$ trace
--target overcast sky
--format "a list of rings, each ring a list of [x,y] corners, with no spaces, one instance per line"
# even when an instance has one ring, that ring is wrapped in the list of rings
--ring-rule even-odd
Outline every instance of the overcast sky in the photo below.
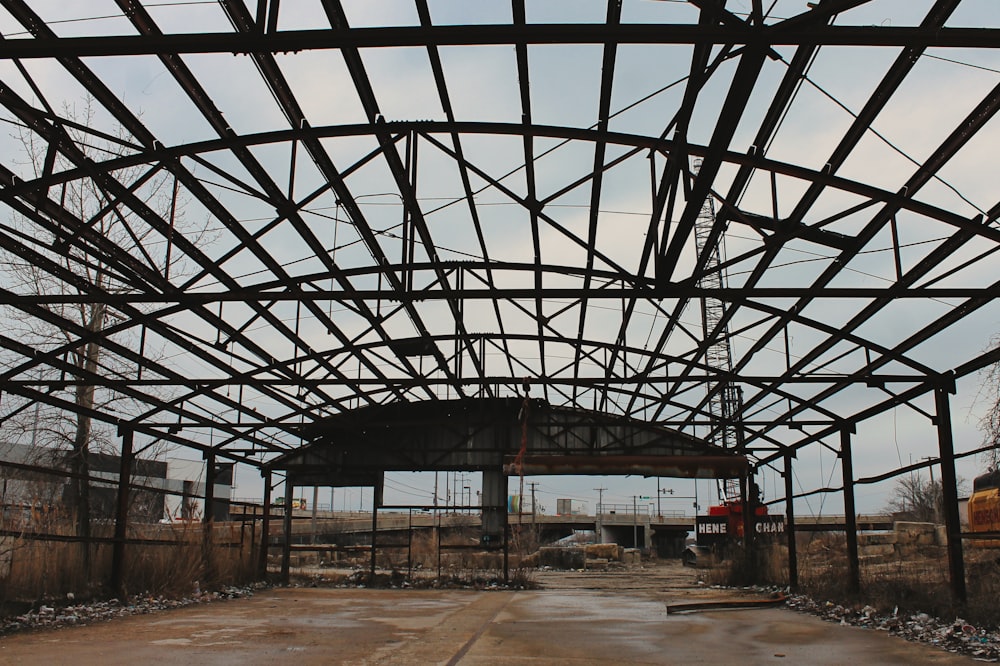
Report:
[[[930,49],[837,174],[895,192],[951,130],[1000,80],[1000,50]],[[899,51],[892,48],[827,47],[820,51],[767,153],[770,159],[819,170]],[[658,136],[680,103],[691,47],[627,45],[618,48],[609,129],[623,133]],[[87,58],[86,62],[166,147],[218,138],[156,56]],[[530,46],[532,120],[539,124],[587,128],[597,123],[602,53],[601,46]],[[440,49],[456,116],[464,120],[509,123],[521,122],[515,51],[508,46]],[[641,155],[606,173],[600,208],[597,268],[636,267],[651,209],[648,161]],[[287,128],[287,122],[247,56],[210,54],[183,56],[235,132],[249,134]],[[276,57],[313,128],[367,122],[343,58],[336,51],[305,51]],[[424,48],[366,50],[361,54],[385,120],[445,120]],[[442,258],[458,260],[483,257],[465,206],[447,204],[463,197],[459,173],[439,151],[421,146],[419,198]],[[994,120],[921,191],[919,200],[970,217],[997,204],[995,163],[1000,124]],[[862,424],[855,438],[855,475],[863,478],[937,454],[937,433],[925,413],[903,406]],[[529,216],[511,197],[477,179],[473,184],[492,261],[531,261]],[[401,203],[388,184],[385,164],[377,160],[351,174],[349,184],[388,257],[399,259]],[[135,34],[135,30],[112,1],[29,2],[61,36]],[[990,305],[911,355],[936,370],[947,370],[985,349],[1000,326],[1000,309]],[[657,479],[536,477],[540,502],[554,512],[556,498],[576,498],[594,508],[601,487],[605,503],[631,504],[634,496],[656,496]],[[371,257],[329,191],[307,206],[303,214],[340,268],[370,266]],[[556,192],[587,172],[594,159],[591,143],[538,139],[536,171],[540,198]],[[483,164],[518,196],[526,193],[520,137],[469,136],[463,139],[463,150],[471,162]],[[889,348],[959,302],[906,301],[885,310],[857,332]],[[834,251],[800,240],[784,248],[760,286],[807,285],[834,261]],[[232,31],[228,18],[215,2],[144,2],[164,32]],[[194,223],[205,219],[215,233],[204,251],[246,286],[269,279],[260,262],[245,251],[227,258],[235,239],[190,199],[184,214]],[[877,236],[832,286],[882,287],[896,280],[889,232]],[[732,142],[733,151],[746,151],[794,49],[778,47],[778,58],[767,61]],[[875,0],[836,19],[840,25],[918,25],[932,3],[928,0]],[[259,230],[274,219],[274,207],[225,183],[203,167],[191,167],[249,230]],[[262,236],[268,250],[293,276],[323,272],[323,264],[286,222]],[[980,446],[978,377],[961,380],[951,408],[956,447],[960,452]],[[351,26],[415,25],[420,22],[411,0],[344,1]],[[510,23],[508,2],[429,1],[435,24]],[[707,144],[737,61],[732,58],[710,79],[696,109],[688,135],[693,143]],[[56,108],[80,104],[85,91],[59,64],[49,59],[22,63]],[[581,0],[526,2],[528,22],[603,22],[607,3]],[[911,266],[950,231],[937,222],[904,212],[899,227],[903,266]],[[840,484],[840,469],[831,451],[812,445],[798,455],[796,490]],[[698,10],[684,2],[625,0],[622,22],[696,23]],[[727,257],[740,258],[727,274],[731,287],[748,278],[761,239],[745,226],[733,224],[724,239]],[[586,235],[590,188],[577,186],[546,208],[565,230]],[[714,500],[714,483],[664,479],[660,485],[675,492],[661,500],[662,510],[691,512],[696,491],[703,507]],[[543,263],[581,267],[587,257],[559,228],[545,226],[540,243]],[[430,502],[433,475],[388,474],[387,503]],[[965,1],[946,24],[952,27],[1000,27],[1000,5],[993,0]],[[318,1],[282,2],[279,30],[328,26]],[[651,304],[640,302],[628,338],[638,348],[659,336],[665,320]],[[613,338],[621,321],[619,303],[604,300],[587,316],[587,337]],[[337,166],[353,164],[378,144],[369,136],[323,140]],[[287,142],[252,147],[253,153],[284,187],[291,148]],[[857,311],[857,305],[823,301],[801,313],[838,327]],[[743,210],[771,214],[770,181],[756,175],[740,203]],[[942,285],[988,285],[996,279],[994,264],[979,260]],[[844,392],[828,405],[846,415],[886,396],[870,389]],[[810,212],[812,222],[861,201],[854,195],[833,192],[822,196]],[[871,513],[884,506],[891,482],[857,488],[858,510]],[[299,154],[294,189],[300,197],[324,184],[320,172]],[[772,372],[786,362],[783,348],[771,344],[755,355],[747,373]],[[25,99],[38,99],[13,62],[0,60],[0,79]],[[497,326],[489,303],[472,303],[465,314],[469,331],[492,330]],[[444,303],[422,305],[430,333],[454,332]],[[819,332],[793,325],[789,342],[792,359],[821,340]],[[285,356],[295,353],[281,336],[258,323],[251,331],[256,340]],[[802,500],[800,514],[841,513],[839,495]],[[219,150],[202,158],[243,181],[251,178],[230,154]],[[789,211],[808,183],[780,175],[775,184]],[[236,497],[260,497],[258,472],[242,468],[237,477]],[[335,305],[329,310],[348,335],[363,334],[364,319]],[[324,327],[305,317],[300,333],[319,349],[333,344]],[[337,489],[336,508],[367,506],[371,490]],[[771,21],[806,11],[806,2],[779,0],[771,5]],[[536,343],[511,346],[529,368],[541,370]],[[766,326],[748,328],[732,340],[735,354],[749,348]],[[840,219],[826,228],[850,236],[871,214]],[[24,37],[22,26],[0,9],[0,32],[8,39]],[[414,336],[412,324],[401,315],[386,320],[386,330],[400,337]],[[573,359],[571,346],[550,345],[547,363],[558,367]],[[783,494],[780,477],[766,470],[760,480],[767,499]],[[534,333],[534,322],[505,307],[511,328]],[[204,322],[180,314],[175,323],[209,339]],[[178,356],[172,361],[194,377],[214,370]],[[677,334],[663,351],[683,356],[694,342]],[[731,163],[722,168],[714,189],[725,193],[737,169]],[[964,459],[958,473],[968,481],[982,469],[981,459]],[[553,323],[574,333],[578,310],[572,306]],[[700,311],[695,303],[682,314],[682,324],[699,331]],[[828,366],[830,372],[852,372],[860,359],[849,356]],[[506,286],[531,286],[530,274],[501,276]],[[695,256],[692,242],[679,261],[678,272],[690,271]],[[247,319],[247,308],[227,303],[225,315],[235,321]],[[486,358],[489,374],[508,374],[499,355]],[[15,154],[14,127],[0,137],[3,153]],[[472,475],[454,485],[475,495],[480,479]],[[287,322],[297,317],[293,303],[273,308]],[[214,291],[219,284],[206,276],[188,288]],[[260,411],[280,416],[279,408],[258,396]],[[925,396],[915,406],[933,414],[933,396]],[[727,3],[732,12],[747,12],[749,0]],[[625,154],[627,147],[610,146],[607,160]],[[100,112],[95,123],[107,130],[114,124]],[[754,317],[748,313],[731,328],[750,326]],[[360,288],[376,286],[373,277],[354,281]]]

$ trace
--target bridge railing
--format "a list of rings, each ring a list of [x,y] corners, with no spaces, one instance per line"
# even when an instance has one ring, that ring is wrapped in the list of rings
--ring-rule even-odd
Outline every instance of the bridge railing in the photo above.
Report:
[[[634,513],[638,515],[654,516],[660,516],[674,518],[680,518],[688,516],[684,510],[673,509],[657,511],[655,506],[649,503],[638,504],[626,503],[607,503],[599,505],[597,510],[600,515],[621,514],[631,515]]]

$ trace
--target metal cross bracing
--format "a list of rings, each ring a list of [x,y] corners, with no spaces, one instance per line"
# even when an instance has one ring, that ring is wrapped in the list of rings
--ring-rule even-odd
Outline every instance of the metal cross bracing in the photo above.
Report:
[[[0,169],[0,244],[6,265],[29,265],[49,286],[41,293],[6,270],[0,298],[13,325],[3,336],[1,420],[37,401],[73,413],[75,388],[95,385],[116,410],[88,409],[100,421],[256,466],[298,448],[309,425],[360,408],[395,403],[518,396],[526,380],[547,403],[619,415],[695,434],[734,438],[758,461],[768,463],[861,419],[926,398],[943,382],[970,376],[996,360],[989,344],[996,315],[997,205],[986,158],[996,141],[1000,28],[988,10],[958,0],[892,5],[872,0],[754,3],[743,14],[736,3],[629,0],[555,14],[538,2],[455,8],[417,0],[384,17],[363,2],[222,0],[217,3],[152,3],[118,0],[113,10],[2,0],[0,104],[10,134]],[[92,327],[69,313],[83,304],[102,304],[108,314]],[[74,363],[74,352],[92,341],[102,350],[94,369]],[[83,210],[65,195],[86,185],[97,203]],[[35,165],[20,152],[25,142],[41,147]]]

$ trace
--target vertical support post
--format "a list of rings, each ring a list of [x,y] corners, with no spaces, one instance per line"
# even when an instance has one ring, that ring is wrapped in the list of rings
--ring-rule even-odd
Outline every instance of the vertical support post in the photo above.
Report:
[[[412,516],[413,510],[411,507],[408,511],[408,524],[407,535],[408,539],[407,548],[407,579],[412,581],[412,538],[413,534],[412,529]]]
[[[796,534],[793,492],[793,484],[792,453],[786,453],[784,457],[784,477],[785,499],[786,529],[788,556],[788,577],[789,587],[794,590],[798,587],[798,568]]]
[[[215,488],[217,472],[214,451],[205,452],[206,468],[203,519],[203,571],[205,584],[211,584],[214,578],[212,555],[214,523]]]
[[[442,567],[441,553],[442,521],[441,514],[439,510],[435,508],[435,512],[437,520],[436,540],[437,552],[437,577],[440,582]]]
[[[279,5],[279,0],[270,0],[268,11],[267,24],[267,32],[270,33],[277,32]]]
[[[961,528],[958,507],[954,449],[948,394],[954,392],[954,380],[950,378],[948,384],[935,388],[936,423],[938,431],[942,492],[945,523],[947,534],[947,548],[952,591],[955,601],[963,605],[967,600],[963,549],[961,539]]]
[[[860,576],[857,528],[851,443],[851,437],[855,427],[844,425],[841,430],[841,451],[840,455],[842,470],[848,567],[848,590],[852,592],[860,592]]]
[[[536,500],[536,496],[535,492],[538,484],[535,482],[530,482],[531,489],[532,511],[532,527],[534,543],[534,547],[537,548],[539,544],[539,533],[537,521]]]
[[[312,505],[311,524],[311,544],[317,544],[318,521],[318,486],[314,486],[313,489]]]
[[[281,569],[281,580],[282,584],[287,585],[290,580],[290,563],[292,532],[292,520],[294,487],[290,472],[286,470],[283,525],[283,539]]]
[[[249,524],[250,526],[249,549],[250,553],[249,559],[252,566],[256,566],[257,562],[254,558],[256,552],[257,544],[256,530],[257,526],[257,510],[255,505],[251,505],[252,511]],[[245,506],[243,512],[244,518],[241,524],[241,556],[243,545],[243,537],[245,529],[246,515],[245,517],[246,508]]]
[[[381,504],[380,491],[380,485],[377,483],[373,485],[372,512],[371,535],[370,582],[369,583],[374,585],[376,572],[376,551],[377,547],[376,543],[378,516],[378,510]]]
[[[740,476],[740,487],[742,514],[742,524],[744,557],[748,572],[754,572],[754,529],[753,520],[755,509],[755,499],[751,490],[751,472]]]
[[[264,480],[263,503],[263,511],[261,531],[261,537],[258,566],[259,579],[264,580],[267,576],[267,562],[269,545],[270,529],[271,507],[271,472],[270,468],[265,468],[260,471]]]
[[[746,525],[749,534],[748,541],[750,545],[751,562],[755,565],[758,561],[757,557],[759,542],[757,526],[758,520],[758,510],[761,506],[763,497],[759,486],[756,482],[755,472],[751,469],[747,478],[747,498],[749,510]]]
[[[129,491],[133,453],[133,430],[129,428],[122,428],[119,433],[122,439],[120,465],[117,493],[117,500],[112,559],[111,582],[111,589],[123,602],[127,596],[124,580],[125,557],[129,499]]]
[[[502,538],[503,556],[503,575],[505,584],[509,584],[510,580],[509,571],[509,554],[510,532],[509,515],[505,508],[502,514],[502,526],[503,534]]]

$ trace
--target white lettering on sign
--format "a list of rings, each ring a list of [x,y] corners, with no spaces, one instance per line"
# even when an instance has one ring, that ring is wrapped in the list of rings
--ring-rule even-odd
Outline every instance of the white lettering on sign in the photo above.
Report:
[[[700,534],[727,534],[727,525],[724,523],[699,523],[697,526],[697,532]]]
[[[769,521],[767,522],[760,522],[756,523],[756,529],[757,533],[772,534],[784,533],[784,523],[776,521],[773,522]]]

